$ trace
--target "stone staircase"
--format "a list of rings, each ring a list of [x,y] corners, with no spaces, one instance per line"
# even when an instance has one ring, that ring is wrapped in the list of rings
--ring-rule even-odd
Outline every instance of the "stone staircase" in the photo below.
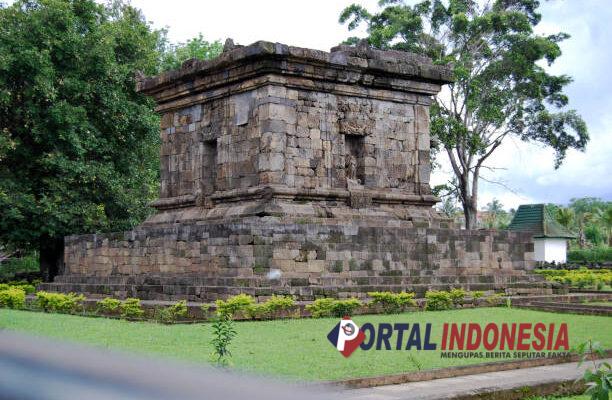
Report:
[[[559,296],[555,298],[533,298],[523,303],[519,302],[519,307],[524,308],[542,311],[547,311],[559,313],[569,313],[576,314],[597,315],[612,316],[612,306],[606,305],[589,304],[588,302],[595,301],[612,301],[612,293],[608,292],[602,292],[600,293],[574,293],[570,296]]]
[[[205,302],[242,293],[246,293],[258,298],[264,298],[275,294],[294,295],[297,300],[308,301],[320,297],[345,298],[349,297],[364,298],[371,291],[415,292],[417,298],[423,298],[427,290],[447,290],[460,287],[472,291],[501,292],[507,295],[543,295],[552,294],[555,286],[539,275],[519,270],[514,270],[485,275],[434,275],[431,271],[423,270],[421,275],[400,275],[400,270],[391,276],[368,276],[364,270],[364,276],[327,276],[315,278],[292,278],[268,279],[264,276],[246,277],[213,277],[202,275],[101,276],[63,275],[56,277],[54,282],[40,284],[39,290],[82,293],[89,297],[96,298],[110,296],[118,298],[135,297],[145,300],[183,300]]]

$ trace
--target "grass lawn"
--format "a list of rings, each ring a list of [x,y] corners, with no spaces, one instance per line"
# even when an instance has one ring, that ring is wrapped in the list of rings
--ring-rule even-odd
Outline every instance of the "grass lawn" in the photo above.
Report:
[[[419,369],[411,359],[416,359],[423,369],[427,369],[492,361],[485,359],[441,359],[439,351],[372,350],[366,351],[358,350],[347,360],[327,341],[326,336],[339,320],[327,319],[312,319],[236,322],[238,335],[231,347],[233,355],[232,362],[235,368],[266,374],[309,380],[328,380],[407,372]],[[209,324],[166,325],[144,322],[130,322],[118,320],[0,309],[0,327],[65,340],[82,342],[106,348],[112,348],[152,354],[198,362],[209,362],[211,329]],[[443,322],[467,322],[486,323],[519,322],[568,323],[571,348],[589,338],[601,342],[605,348],[612,348],[612,318],[608,317],[551,313],[528,310],[501,308],[479,308],[436,312],[418,312],[395,315],[366,315],[353,317],[360,326],[367,321],[376,324],[380,322],[433,323],[432,341],[440,344]],[[395,344],[395,335],[390,343]]]

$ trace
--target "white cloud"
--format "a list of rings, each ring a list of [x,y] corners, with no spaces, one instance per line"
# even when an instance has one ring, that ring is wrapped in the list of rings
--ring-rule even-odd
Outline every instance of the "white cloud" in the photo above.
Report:
[[[346,28],[338,23],[339,14],[347,6],[353,3],[361,4],[370,9],[375,9],[377,0],[312,0],[304,2],[277,0],[239,1],[235,0],[215,1],[182,0],[166,1],[132,0],[132,5],[143,10],[146,18],[159,28],[169,26],[169,38],[173,41],[184,41],[193,37],[200,33],[209,40],[233,38],[236,43],[247,44],[260,40],[264,40],[329,51],[328,50],[350,36]]]

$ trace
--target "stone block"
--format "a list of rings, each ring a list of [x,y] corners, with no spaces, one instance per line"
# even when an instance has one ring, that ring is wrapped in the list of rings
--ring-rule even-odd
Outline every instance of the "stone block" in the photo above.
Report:
[[[259,154],[258,161],[258,171],[283,171],[285,162],[284,155],[281,153],[263,153]]]

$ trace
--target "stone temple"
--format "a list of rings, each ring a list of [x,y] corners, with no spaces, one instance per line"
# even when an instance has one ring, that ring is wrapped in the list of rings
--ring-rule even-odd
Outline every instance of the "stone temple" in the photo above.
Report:
[[[530,233],[501,231],[456,229],[432,208],[438,200],[431,192],[429,107],[442,85],[452,82],[449,70],[413,53],[375,50],[366,46],[338,46],[327,52],[265,42],[240,47],[228,41],[222,55],[211,61],[189,60],[180,69],[137,81],[137,90],[155,99],[161,118],[161,194],[153,204],[157,212],[133,231],[110,234],[69,236],[65,246],[65,271],[43,287],[48,290],[81,292],[91,295],[135,296],[144,299],[207,301],[243,292],[259,297],[275,294],[292,294],[302,301],[324,296],[361,297],[372,290],[415,291],[420,298],[426,290],[459,287],[475,290],[505,289],[508,293],[550,292],[550,288],[529,270],[533,268],[533,245]]]

